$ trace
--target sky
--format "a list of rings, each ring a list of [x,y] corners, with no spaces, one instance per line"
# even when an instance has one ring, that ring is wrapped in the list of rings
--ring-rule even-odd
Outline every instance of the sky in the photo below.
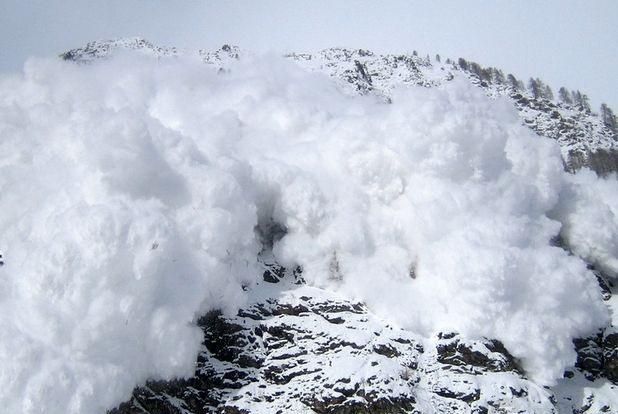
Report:
[[[596,109],[603,101],[618,110],[618,87],[615,76],[618,71],[618,24],[618,0],[582,1],[578,0],[462,1],[368,1],[364,0],[346,1],[289,1],[190,0],[173,2],[165,0],[30,0],[0,0],[0,72],[19,70],[28,56],[54,56],[67,49],[80,46],[91,40],[133,36],[141,36],[161,45],[212,49],[228,43],[256,51],[308,51],[337,46],[371,49],[377,52],[409,53],[416,49],[419,53],[477,61],[484,66],[496,66],[521,78],[539,77],[556,90],[561,86],[587,93]]]

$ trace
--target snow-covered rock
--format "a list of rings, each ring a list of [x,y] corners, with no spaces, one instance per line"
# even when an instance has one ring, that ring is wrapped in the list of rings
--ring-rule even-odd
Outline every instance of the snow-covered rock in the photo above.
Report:
[[[205,334],[194,377],[185,380],[153,381],[135,389],[132,399],[109,414],[198,413],[420,413],[579,413],[618,412],[618,386],[604,378],[615,379],[616,359],[615,332],[577,341],[578,363],[554,388],[542,387],[529,380],[519,363],[499,341],[487,339],[471,340],[451,331],[426,338],[393,325],[369,311],[364,304],[351,302],[322,289],[306,286],[299,270],[288,271],[274,264],[265,265],[263,280],[250,291],[253,300],[235,315],[225,316],[213,310],[198,321]]]

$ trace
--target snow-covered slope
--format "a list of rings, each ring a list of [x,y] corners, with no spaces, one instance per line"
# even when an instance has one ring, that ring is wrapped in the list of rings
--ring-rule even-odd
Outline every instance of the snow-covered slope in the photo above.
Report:
[[[527,91],[515,89],[505,83],[493,83],[481,80],[476,74],[464,70],[455,63],[442,63],[412,55],[380,55],[364,50],[329,49],[313,54],[290,54],[289,57],[309,68],[327,73],[336,78],[346,80],[358,93],[368,93],[373,92],[390,96],[394,88],[400,85],[416,85],[428,87],[437,87],[459,76],[466,77],[473,84],[483,89],[492,98],[504,97],[509,99],[518,110],[524,124],[531,128],[540,135],[555,139],[559,142],[566,160],[576,154],[583,156],[599,151],[615,152],[618,148],[618,139],[597,115],[571,105],[560,103],[543,98],[536,99]],[[572,168],[581,167],[581,162]],[[617,165],[607,168],[615,170]]]
[[[568,104],[540,97],[535,99],[529,91],[513,87],[505,81],[495,82],[480,79],[478,75],[469,70],[464,70],[455,62],[444,63],[414,55],[379,55],[367,50],[333,48],[314,53],[291,53],[286,56],[305,68],[327,74],[340,81],[342,86],[354,94],[374,93],[389,99],[394,90],[403,85],[412,85],[428,87],[438,87],[456,77],[463,77],[484,90],[487,95],[496,99],[501,97],[509,100],[519,112],[523,123],[540,135],[557,140],[560,145],[568,169],[574,171],[586,166],[601,174],[618,171],[618,135],[605,125],[598,115],[574,104]],[[247,53],[234,46],[226,45],[215,51],[180,51],[175,48],[158,47],[140,38],[90,42],[85,48],[74,49],[63,54],[62,58],[83,62],[106,57],[120,50],[138,50],[143,53],[161,57],[172,57],[180,54],[198,57],[205,62],[225,68],[231,60],[237,59]]]
[[[469,73],[424,62],[416,57],[380,57],[364,51],[329,50],[317,55],[253,56],[228,45],[216,51],[186,52],[133,39],[91,44],[63,55],[67,61],[31,59],[22,73],[0,78],[0,362],[0,405],[10,412],[61,414],[102,413],[115,407],[121,413],[286,412],[348,413],[353,412],[615,412],[616,336],[611,321],[614,300],[608,289],[618,273],[618,185],[614,174],[601,179],[591,172],[565,173],[560,145],[522,126],[522,111],[496,87],[483,86]],[[602,151],[601,144],[587,141],[585,151]]]

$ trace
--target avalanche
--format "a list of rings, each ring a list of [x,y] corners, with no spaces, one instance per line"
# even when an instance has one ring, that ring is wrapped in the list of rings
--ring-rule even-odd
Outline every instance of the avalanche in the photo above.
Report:
[[[191,375],[202,337],[194,318],[215,307],[231,313],[247,299],[243,287],[256,282],[262,233],[274,224],[286,230],[271,252],[282,265],[301,266],[307,282],[365,302],[370,309],[404,328],[428,336],[442,329],[499,339],[521,360],[529,375],[541,384],[551,384],[574,360],[571,338],[588,334],[608,321],[595,278],[582,260],[551,244],[560,232],[575,253],[615,274],[617,269],[617,178],[598,179],[593,173],[565,174],[558,146],[524,128],[508,102],[489,99],[465,81],[456,79],[440,88],[402,88],[394,92],[392,105],[372,96],[354,97],[344,94],[332,80],[273,57],[248,58],[231,64],[229,71],[219,71],[184,57],[158,60],[136,56],[123,56],[83,66],[52,60],[29,60],[22,73],[0,78],[0,248],[5,264],[0,269],[0,401],[9,413],[100,413],[128,398],[133,387],[147,379]]]

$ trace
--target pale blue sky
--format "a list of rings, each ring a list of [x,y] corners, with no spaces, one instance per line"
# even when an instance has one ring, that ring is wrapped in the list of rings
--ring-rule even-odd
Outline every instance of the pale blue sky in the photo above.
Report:
[[[0,0],[0,71],[19,70],[27,56],[53,56],[66,49],[79,46],[90,40],[128,36],[142,36],[157,43],[192,48],[215,48],[227,42],[258,51],[292,51],[315,50],[332,46],[361,47],[383,52],[410,52],[415,49],[420,53],[456,58],[461,56],[487,66],[496,66],[522,79],[537,75],[556,89],[562,85],[588,93],[595,108],[604,100],[618,112],[618,85],[616,81],[618,70],[618,0],[596,0],[442,1],[368,1],[364,0],[334,1],[290,1],[122,0]]]

